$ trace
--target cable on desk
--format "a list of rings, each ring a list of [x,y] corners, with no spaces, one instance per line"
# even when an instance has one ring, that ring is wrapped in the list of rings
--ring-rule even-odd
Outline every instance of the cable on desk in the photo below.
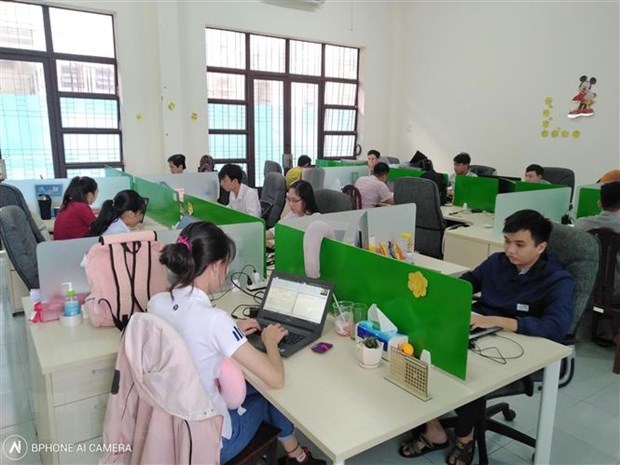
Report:
[[[498,337],[509,341],[516,345],[519,352],[515,355],[507,356],[503,355],[499,348],[495,346],[481,347],[477,344],[477,341],[473,341],[473,346],[469,348],[474,353],[500,364],[504,365],[508,362],[506,361],[520,358],[524,353],[524,349],[522,345],[516,341],[508,337],[496,334],[494,334],[484,337]],[[485,338],[480,338],[481,340]]]

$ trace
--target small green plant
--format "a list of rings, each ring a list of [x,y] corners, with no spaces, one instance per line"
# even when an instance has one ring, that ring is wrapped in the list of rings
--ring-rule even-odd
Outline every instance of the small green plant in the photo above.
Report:
[[[378,340],[375,336],[371,336],[366,338],[363,340],[363,345],[368,348],[372,349],[376,349],[379,348],[379,344]]]

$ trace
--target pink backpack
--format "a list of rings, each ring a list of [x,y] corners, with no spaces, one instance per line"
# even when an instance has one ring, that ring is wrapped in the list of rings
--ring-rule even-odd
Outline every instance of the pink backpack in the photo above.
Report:
[[[150,231],[132,233],[101,236],[98,243],[92,246],[86,256],[86,274],[90,287],[91,293],[85,301],[86,310],[93,326],[115,326],[122,331],[134,312],[145,312],[150,298],[154,295],[168,289],[167,268],[159,262],[160,253],[164,245],[157,240],[156,232]]]

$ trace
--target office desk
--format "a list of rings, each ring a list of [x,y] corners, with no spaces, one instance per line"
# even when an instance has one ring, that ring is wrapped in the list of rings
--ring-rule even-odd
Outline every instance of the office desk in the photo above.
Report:
[[[451,276],[458,277],[470,269],[468,267],[442,260],[437,259],[414,252],[413,259],[415,265],[445,274]]]
[[[429,386],[432,399],[424,402],[384,379],[389,367],[384,360],[378,369],[367,370],[356,365],[355,345],[350,338],[338,336],[334,329],[333,318],[329,317],[321,340],[333,343],[333,349],[321,356],[307,348],[285,360],[286,386],[279,390],[269,389],[251,373],[246,373],[248,380],[271,402],[275,405],[313,442],[337,464],[343,464],[345,460],[541,368],[546,366],[539,418],[536,464],[548,463],[550,456],[560,359],[570,354],[568,348],[544,339],[510,335],[524,347],[525,356],[502,365],[469,353],[467,382],[463,382],[437,369],[431,370]],[[102,426],[120,335],[115,328],[92,328],[88,322],[73,328],[62,327],[58,322],[30,325],[27,329],[37,433],[39,442],[51,444],[98,444],[101,440]],[[48,464],[97,463],[97,454],[86,452],[42,452],[42,462]],[[215,302],[218,307],[231,311],[240,303],[251,303],[252,299],[239,292],[230,292]],[[515,349],[509,342],[499,339],[492,342],[508,351]],[[31,309],[31,301],[25,297],[24,308]]]
[[[444,260],[473,269],[481,263],[490,255],[498,251],[503,251],[503,237],[495,235],[493,231],[493,215],[485,212],[476,213],[464,212],[462,207],[444,206],[442,212],[445,219],[462,223],[467,226],[446,230],[444,237]]]

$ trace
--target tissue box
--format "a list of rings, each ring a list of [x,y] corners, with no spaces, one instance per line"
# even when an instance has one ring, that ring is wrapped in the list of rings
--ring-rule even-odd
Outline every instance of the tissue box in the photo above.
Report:
[[[397,332],[384,332],[374,328],[374,323],[370,321],[360,321],[355,328],[355,338],[356,342],[371,336],[375,336],[379,340],[384,342],[382,359],[389,360],[390,358],[390,348],[392,347],[399,348],[400,344],[408,342],[408,336]]]

